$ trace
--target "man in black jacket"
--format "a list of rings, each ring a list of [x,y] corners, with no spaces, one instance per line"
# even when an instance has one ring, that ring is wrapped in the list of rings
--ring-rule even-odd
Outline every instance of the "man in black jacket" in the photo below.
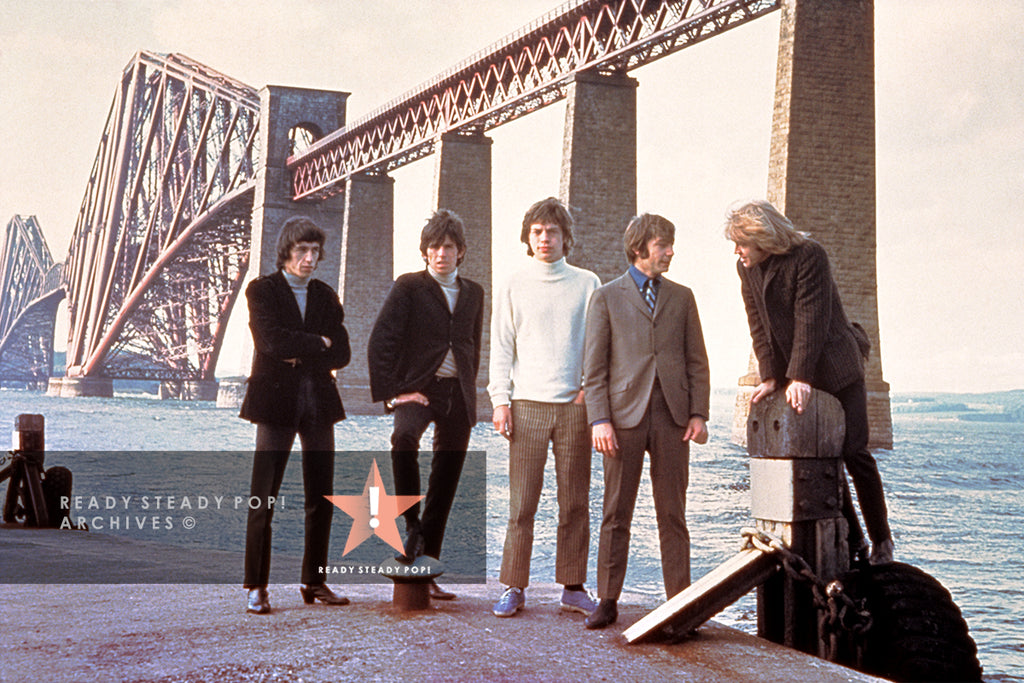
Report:
[[[269,576],[273,509],[296,433],[301,438],[305,499],[305,543],[300,590],[304,601],[340,605],[349,603],[326,586],[319,568],[326,565],[333,505],[325,496],[333,494],[334,424],[346,417],[332,371],[347,365],[350,359],[349,337],[343,323],[344,313],[336,292],[326,283],[311,277],[323,252],[325,234],[311,219],[299,216],[285,221],[277,241],[277,272],[252,280],[246,291],[254,350],[252,367],[240,416],[257,424],[246,540],[244,587],[248,590],[247,611],[261,615],[270,611],[267,587]]]
[[[392,440],[392,463],[396,495],[421,495],[418,459],[419,441],[431,421],[435,423],[431,471],[421,519],[419,503],[405,511],[407,534],[404,557],[410,561],[419,555],[439,558],[448,516],[460,477],[471,430],[476,421],[476,377],[480,361],[483,318],[483,289],[479,284],[458,276],[458,267],[467,251],[462,220],[450,210],[437,210],[421,232],[420,250],[427,266],[425,270],[400,276],[394,283],[378,315],[368,343],[368,357],[372,400],[385,402],[387,411],[395,413]],[[452,599],[456,596],[431,583],[430,594],[434,599]]]
[[[787,402],[799,413],[804,412],[814,387],[835,396],[844,410],[845,428],[842,456],[855,487],[872,546],[869,559],[872,564],[892,563],[894,550],[883,487],[876,461],[868,449],[869,431],[864,366],[867,342],[864,334],[849,322],[824,247],[796,228],[788,218],[766,200],[753,200],[729,210],[724,234],[736,244],[737,269],[761,381],[751,394],[754,404],[776,391],[784,391]],[[851,557],[866,555],[868,549],[844,478],[843,511],[848,522]]]

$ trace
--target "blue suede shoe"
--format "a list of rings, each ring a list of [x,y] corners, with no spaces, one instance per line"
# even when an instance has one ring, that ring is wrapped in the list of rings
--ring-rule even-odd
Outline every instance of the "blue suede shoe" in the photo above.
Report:
[[[573,611],[581,613],[588,616],[596,609],[597,603],[587,590],[575,590],[563,589],[560,602],[561,611]]]
[[[495,616],[502,617],[512,617],[521,609],[525,607],[525,597],[524,590],[516,587],[509,587],[504,592],[494,606],[492,610]]]

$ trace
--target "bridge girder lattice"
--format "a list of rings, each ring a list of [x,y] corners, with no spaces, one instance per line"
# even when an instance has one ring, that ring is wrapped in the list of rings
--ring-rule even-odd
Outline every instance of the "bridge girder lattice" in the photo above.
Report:
[[[36,217],[15,215],[7,224],[0,247],[0,356],[0,381],[45,382],[53,370],[53,342],[57,304],[65,297],[60,281],[61,264],[55,264]]]
[[[432,153],[436,139],[446,133],[487,131],[564,98],[575,74],[588,71],[624,73],[768,13],[780,7],[780,0],[586,0],[565,4],[426,83],[320,141],[287,161],[292,175],[294,199],[321,199],[343,192],[345,179],[358,173],[385,173]]]
[[[138,53],[126,68],[113,100],[77,221],[65,267],[69,304],[68,376],[186,380],[212,380],[229,313],[248,267],[259,113],[256,90],[179,54]]]

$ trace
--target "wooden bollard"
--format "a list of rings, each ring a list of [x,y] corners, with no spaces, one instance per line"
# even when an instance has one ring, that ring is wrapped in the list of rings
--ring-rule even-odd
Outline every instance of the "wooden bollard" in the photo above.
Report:
[[[15,427],[12,440],[12,449],[23,453],[42,454],[45,450],[45,420],[43,415],[37,414],[19,414],[15,420]]]
[[[751,406],[747,429],[748,452],[750,456],[751,509],[757,528],[781,538],[788,548],[803,558],[817,577],[826,583],[848,570],[847,524],[841,513],[841,484],[844,474],[841,453],[844,434],[844,413],[837,399],[825,392],[814,390],[808,405],[800,415],[787,404],[783,392],[776,392]],[[758,636],[819,656],[825,656],[826,642],[810,584],[793,578],[787,573],[779,573],[758,587]]]

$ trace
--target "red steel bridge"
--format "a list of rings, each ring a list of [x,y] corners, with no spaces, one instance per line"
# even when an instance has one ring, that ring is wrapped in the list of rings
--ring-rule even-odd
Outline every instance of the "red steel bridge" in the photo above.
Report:
[[[228,318],[248,269],[255,182],[260,105],[256,90],[183,56],[139,52],[124,71],[112,103],[59,282],[53,275],[38,226],[10,228],[12,256],[4,252],[0,358],[0,379],[36,373],[52,361],[52,341],[42,355],[33,350],[46,330],[38,312],[46,309],[52,338],[52,310],[66,291],[70,315],[67,364],[68,377],[137,378],[177,381],[212,381]],[[383,173],[426,156],[444,133],[486,131],[564,98],[568,85],[579,72],[624,73],[778,9],[781,0],[585,0],[567,3],[352,124],[327,135],[288,160],[295,200],[318,201],[342,192],[346,178],[357,173]]]
[[[343,192],[345,178],[360,172],[387,172],[434,152],[434,141],[445,132],[487,131],[563,99],[575,74],[585,71],[625,73],[777,9],[781,0],[686,0],[664,1],[628,0],[584,0],[565,4],[426,83],[410,91],[350,125],[331,134],[289,160],[295,199],[319,199]]]
[[[55,264],[35,216],[15,216],[8,222],[0,247],[0,291],[5,292],[0,302],[0,380],[34,384],[45,383],[53,371],[53,345],[56,308],[65,295],[61,283],[61,264]]]
[[[69,313],[67,372],[72,377],[134,378],[173,380],[212,379],[227,319],[247,271],[255,170],[253,160],[258,131],[259,103],[256,90],[180,55],[139,52],[124,71],[113,100],[60,277],[37,275],[47,268],[49,253],[33,218],[28,228],[12,220],[7,243],[21,245],[19,256],[4,256],[3,344],[0,348],[0,380],[36,377],[42,364],[52,366],[53,317],[57,303],[67,293]],[[47,304],[49,342],[41,352],[37,339],[45,326],[36,310]]]

